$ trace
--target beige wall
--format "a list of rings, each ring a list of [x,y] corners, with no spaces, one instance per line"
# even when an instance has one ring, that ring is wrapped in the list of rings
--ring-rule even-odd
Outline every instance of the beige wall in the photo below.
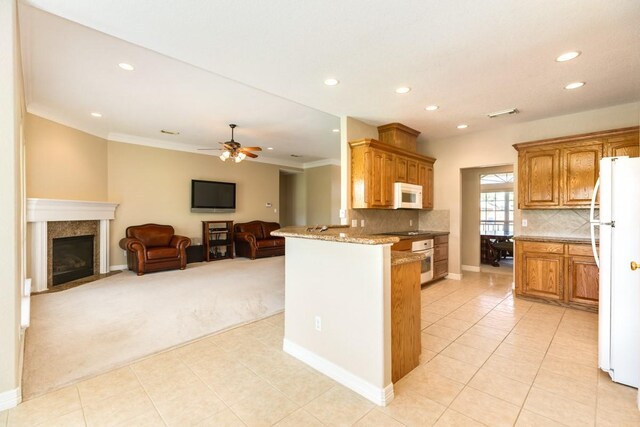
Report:
[[[280,174],[281,183],[280,190],[281,209],[280,222],[281,226],[307,225],[306,210],[306,174],[302,172]]]
[[[505,172],[512,172],[516,165],[509,165],[499,167],[463,169],[461,172],[461,211],[461,261],[462,265],[480,267],[480,235],[479,231],[480,217],[480,175],[485,174]]]
[[[340,196],[340,166],[326,165],[320,167],[310,168],[305,170],[306,180],[306,193],[307,197],[306,212],[307,225],[314,225],[319,224],[323,225],[339,223]]]
[[[451,222],[449,252],[449,272],[460,274],[461,256],[461,169],[508,164],[517,164],[517,153],[511,144],[520,142],[636,125],[639,117],[640,103],[632,103],[573,114],[505,126],[491,131],[472,133],[466,132],[459,136],[440,140],[431,141],[421,145],[420,150],[423,154],[435,157],[437,161],[434,168],[435,196],[435,209],[449,209]],[[520,230],[518,222],[520,213],[516,211],[516,235]]]
[[[27,165],[27,197],[95,201],[107,201],[107,140],[83,132],[31,114],[27,114],[25,130]]]
[[[124,237],[126,227],[133,224],[151,223],[172,224],[177,233],[189,237],[201,237],[201,220],[232,220],[242,222],[253,220],[278,221],[279,187],[279,166],[247,161],[241,163],[223,162],[213,156],[174,151],[108,141],[108,201],[119,203],[116,213],[116,218],[111,225],[111,265],[126,264],[123,252],[118,245],[119,240]],[[233,182],[237,184],[237,208],[235,213],[190,213],[191,179]],[[272,207],[266,207],[266,203],[271,203]]]
[[[24,279],[24,237],[23,154],[23,143],[21,133],[21,128],[24,115],[24,102],[22,76],[16,15],[16,6],[14,1],[0,1],[0,145],[3,151],[0,160],[0,240],[4,249],[0,262],[0,397],[0,411],[16,404],[20,401],[19,389],[21,376],[20,369],[22,338],[20,331],[20,323],[21,285]]]

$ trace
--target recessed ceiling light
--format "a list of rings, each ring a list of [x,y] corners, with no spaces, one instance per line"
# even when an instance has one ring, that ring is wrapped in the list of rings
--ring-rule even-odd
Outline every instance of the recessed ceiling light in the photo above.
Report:
[[[409,87],[400,87],[396,89],[395,88],[395,92],[399,94],[405,94],[411,91],[411,88]]]
[[[338,80],[334,78],[329,78],[324,81],[324,83],[325,85],[330,86],[334,86],[339,84],[339,80]]]
[[[92,116],[97,118],[101,118],[102,116],[102,114],[97,112],[92,112],[91,115]]]
[[[272,150],[275,148],[271,147],[267,147],[267,150]]]
[[[120,68],[127,71],[131,71],[135,69],[134,68],[131,64],[125,63],[120,63],[118,64]]]
[[[564,88],[570,90],[579,88],[585,85],[585,82],[574,82],[569,84],[567,84]]]
[[[339,129],[335,128],[337,129],[332,129],[332,132],[337,133],[341,132],[340,131],[340,129]]]
[[[465,129],[469,126],[466,124],[460,124],[456,127],[459,129]]]
[[[579,51],[571,51],[562,54],[556,58],[557,63],[558,62],[565,62],[574,59],[580,55],[582,53]]]
[[[434,111],[439,109],[439,106],[437,105],[430,105],[426,107],[425,106],[425,110],[430,111]]]

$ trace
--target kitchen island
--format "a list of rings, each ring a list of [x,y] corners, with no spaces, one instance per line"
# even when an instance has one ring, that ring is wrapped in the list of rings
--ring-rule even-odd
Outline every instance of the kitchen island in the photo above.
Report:
[[[272,235],[286,237],[285,282],[285,332],[283,350],[375,403],[384,406],[393,399],[393,381],[415,367],[420,353],[420,300],[419,263],[424,257],[419,254],[391,251],[391,245],[400,239],[393,236],[365,235],[351,232],[349,228],[330,228],[325,231],[309,231],[303,227],[291,227],[274,231]],[[394,327],[398,333],[391,339]]]

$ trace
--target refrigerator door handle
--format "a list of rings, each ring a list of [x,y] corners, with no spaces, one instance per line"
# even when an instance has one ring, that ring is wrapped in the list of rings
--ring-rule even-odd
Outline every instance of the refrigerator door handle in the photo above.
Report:
[[[599,269],[600,265],[600,262],[596,246],[595,239],[595,229],[596,225],[599,225],[599,222],[595,220],[594,215],[595,206],[595,202],[599,188],[600,182],[600,178],[598,178],[594,187],[590,208],[590,229],[592,250],[596,264]]]

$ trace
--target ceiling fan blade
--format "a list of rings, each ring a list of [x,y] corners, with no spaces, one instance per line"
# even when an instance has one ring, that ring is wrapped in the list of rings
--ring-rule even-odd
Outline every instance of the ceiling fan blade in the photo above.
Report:
[[[257,155],[250,152],[244,152],[244,154],[248,157],[255,158],[259,157]]]
[[[262,148],[260,147],[241,147],[240,150],[245,151],[262,151]]]

